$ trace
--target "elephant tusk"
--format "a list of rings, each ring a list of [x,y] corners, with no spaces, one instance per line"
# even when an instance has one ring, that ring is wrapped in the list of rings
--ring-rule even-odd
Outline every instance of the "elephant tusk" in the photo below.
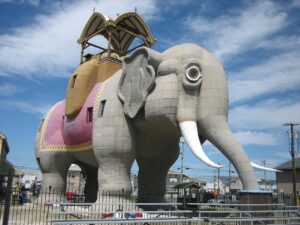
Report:
[[[179,124],[183,138],[184,138],[194,155],[204,163],[211,167],[218,168],[222,167],[224,165],[219,165],[210,160],[203,150],[199,140],[197,125],[195,121],[183,121],[185,122],[180,122]]]
[[[253,162],[251,162],[252,167],[257,169],[266,170],[264,171],[278,172],[282,172],[282,171],[275,169],[267,167],[262,166],[257,164]]]

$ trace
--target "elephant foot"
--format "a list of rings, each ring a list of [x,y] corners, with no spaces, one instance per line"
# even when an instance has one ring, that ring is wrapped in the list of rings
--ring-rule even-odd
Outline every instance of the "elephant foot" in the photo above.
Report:
[[[134,201],[130,196],[131,195],[118,195],[120,196],[114,195],[99,195],[96,202],[92,205],[93,210],[102,211],[136,211],[140,210],[136,205]]]

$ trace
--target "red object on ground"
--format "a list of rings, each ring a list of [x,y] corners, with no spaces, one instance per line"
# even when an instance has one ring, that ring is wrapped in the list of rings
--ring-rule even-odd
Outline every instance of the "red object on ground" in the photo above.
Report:
[[[141,213],[135,213],[135,218],[142,218],[143,216],[143,214]]]
[[[69,199],[74,198],[75,197],[75,193],[73,192],[66,192],[65,195],[66,198]]]
[[[103,213],[101,218],[104,219],[105,218],[109,218],[113,217],[113,213]]]

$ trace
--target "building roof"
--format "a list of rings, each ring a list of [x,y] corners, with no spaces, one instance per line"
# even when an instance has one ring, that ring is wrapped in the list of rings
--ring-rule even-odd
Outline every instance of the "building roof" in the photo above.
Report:
[[[8,161],[5,159],[1,159],[0,157],[0,175],[8,175],[9,171],[12,171],[13,175],[16,176],[20,176],[24,175],[23,171],[22,171],[18,168],[16,167]]]
[[[290,160],[276,167],[275,169],[282,170],[291,170],[292,168],[292,160]],[[295,159],[295,167],[296,169],[300,169],[300,157],[296,158]]]
[[[6,136],[2,133],[0,131],[0,139],[2,139],[6,146],[6,150],[8,154],[9,151],[9,147]]]
[[[42,174],[40,170],[23,170],[25,176],[26,175],[31,176],[35,176],[37,179],[37,181],[42,181]]]
[[[189,177],[189,181],[192,182],[199,183],[197,184],[206,183],[208,182],[206,180],[202,180],[198,178],[193,178]]]
[[[78,172],[76,171],[81,171],[81,169],[78,165],[74,164],[71,164],[70,168],[69,166],[69,171]]]
[[[172,169],[169,169],[168,174],[171,175],[181,175],[181,172],[178,172]],[[183,177],[189,177],[187,175],[183,173]]]
[[[195,188],[200,188],[200,185],[198,183],[194,182],[182,182],[184,183],[180,183],[174,186],[175,189],[180,189]]]
[[[97,35],[103,35],[107,40],[111,39],[111,43],[114,50],[118,53],[122,55],[126,54],[131,43],[137,37],[142,39],[147,47],[151,47],[156,41],[152,35],[148,27],[141,17],[137,13],[133,12],[125,13],[119,16],[114,20],[98,12],[94,12],[86,24],[83,30],[79,39],[78,38],[78,43],[85,45],[87,44],[88,40]]]

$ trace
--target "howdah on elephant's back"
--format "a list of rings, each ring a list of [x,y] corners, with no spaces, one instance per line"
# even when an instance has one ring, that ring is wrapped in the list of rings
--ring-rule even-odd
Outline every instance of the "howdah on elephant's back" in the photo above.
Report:
[[[69,118],[75,118],[81,110],[83,105],[92,89],[97,83],[102,82],[106,80],[122,67],[121,61],[115,53],[114,61],[112,58],[108,58],[102,55],[103,59],[102,60],[100,55],[86,57],[86,61],[81,64],[75,71],[69,80],[69,84],[67,90],[66,96],[66,100],[65,115]]]

